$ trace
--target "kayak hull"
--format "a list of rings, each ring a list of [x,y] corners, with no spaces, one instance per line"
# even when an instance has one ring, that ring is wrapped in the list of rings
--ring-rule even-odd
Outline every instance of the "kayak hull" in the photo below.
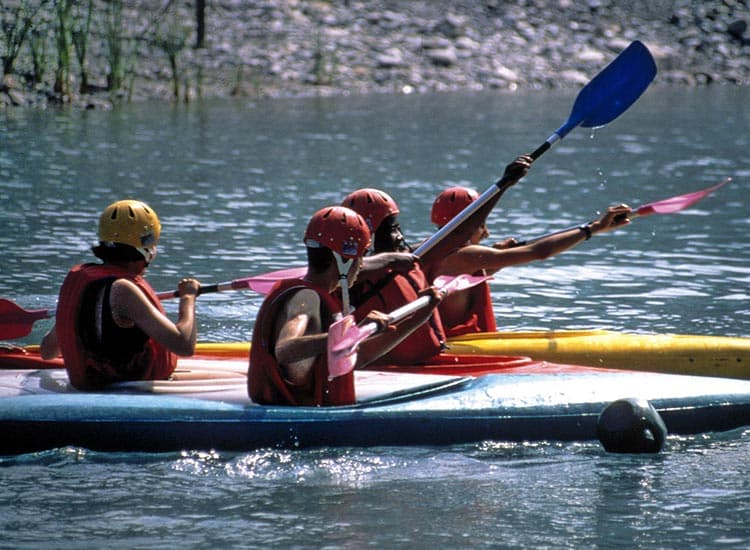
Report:
[[[246,391],[245,360],[213,359],[182,360],[174,380],[126,382],[103,392],[80,392],[70,388],[63,368],[0,370],[0,455],[18,454],[66,446],[77,446],[99,451],[154,452],[189,450],[251,451],[262,448],[284,448],[443,445],[489,441],[596,441],[599,416],[614,401],[630,398],[648,401],[659,412],[670,434],[690,434],[729,430],[750,425],[750,381],[609,370],[541,362],[506,368],[503,374],[494,373],[476,377],[357,371],[358,404],[340,407],[298,407],[258,406],[249,401]]]

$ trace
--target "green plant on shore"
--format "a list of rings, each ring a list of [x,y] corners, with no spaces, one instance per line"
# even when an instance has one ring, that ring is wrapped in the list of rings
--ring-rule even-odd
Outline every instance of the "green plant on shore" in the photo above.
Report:
[[[1,57],[4,76],[13,74],[14,66],[29,31],[33,28],[35,19],[38,13],[47,2],[47,0],[41,0],[35,7],[31,0],[22,0],[14,9],[4,6],[1,12],[0,29],[3,34],[3,53]]]
[[[32,84],[37,85],[44,82],[44,76],[47,69],[47,49],[49,44],[50,26],[49,12],[40,12],[39,16],[37,17],[29,35],[29,43],[31,55],[32,67],[32,74],[31,76]]]
[[[313,55],[314,64],[313,67],[313,71],[314,83],[317,85],[323,85],[330,84],[331,80],[331,75],[327,68],[327,61],[322,38],[320,33],[317,33],[316,38],[316,46]]]
[[[88,77],[88,73],[86,61],[87,49],[93,12],[93,0],[88,0],[87,2],[76,2],[76,14],[73,18],[73,23],[71,31],[71,36],[79,66],[80,82],[79,89],[80,93],[87,93],[89,89]]]
[[[242,91],[243,81],[243,66],[240,62],[237,67],[234,74],[234,78],[232,87],[230,91],[230,95],[235,96],[241,95]]]
[[[334,50],[329,53],[327,51],[320,30],[316,35],[316,45],[313,54],[313,59],[314,63],[312,72],[315,85],[331,85],[338,67],[338,60]]]
[[[179,89],[180,74],[177,61],[179,53],[186,47],[191,30],[178,20],[175,14],[157,31],[154,41],[156,45],[166,54],[170,65],[173,90],[173,95],[175,100],[179,98]]]
[[[74,0],[55,0],[54,4],[56,20],[55,35],[55,39],[57,47],[57,62],[55,73],[54,91],[59,95],[61,101],[69,101],[71,93],[71,69],[72,47],[71,29],[72,23],[72,9]]]
[[[116,91],[122,88],[125,76],[124,49],[124,37],[122,36],[123,16],[123,4],[122,0],[113,0],[107,2],[106,9],[104,13],[104,20],[105,38],[107,46],[107,58],[109,66],[107,77],[107,89],[110,91]]]

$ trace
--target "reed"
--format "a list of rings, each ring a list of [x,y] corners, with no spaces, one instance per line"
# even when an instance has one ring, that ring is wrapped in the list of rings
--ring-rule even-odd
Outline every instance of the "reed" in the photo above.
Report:
[[[178,65],[178,57],[181,51],[186,47],[190,31],[185,25],[178,21],[176,15],[172,15],[167,21],[165,25],[161,26],[155,37],[154,41],[157,47],[161,49],[166,55],[170,65],[173,96],[175,100],[179,99],[179,84],[181,77],[180,71]]]
[[[59,98],[62,102],[66,102],[70,100],[71,92],[71,69],[72,47],[71,29],[72,23],[71,19],[74,0],[56,0],[54,4],[54,10],[56,18],[55,35],[55,40],[57,47],[57,64],[55,70],[55,76],[54,91],[59,94]]]
[[[32,72],[31,77],[32,85],[36,86],[44,82],[44,76],[48,67],[48,53],[47,49],[49,44],[50,24],[49,18],[44,16],[44,14],[40,14],[34,24],[29,36],[29,42],[32,64]]]
[[[13,9],[4,6],[1,11],[0,28],[3,35],[3,45],[2,66],[4,75],[11,75],[14,71],[14,66],[28,34],[33,27],[36,16],[48,1],[42,0],[35,7],[30,0],[23,0]]]
[[[76,13],[72,20],[71,36],[79,67],[80,82],[79,89],[80,93],[87,93],[89,90],[89,83],[87,65],[86,59],[93,11],[93,0],[89,0],[86,2],[80,2],[76,3]]]
[[[107,3],[104,15],[104,21],[105,39],[107,46],[107,59],[109,67],[107,75],[107,89],[110,91],[116,91],[122,88],[125,76],[124,51],[124,40],[120,30],[123,28],[123,4],[122,0],[112,0]]]

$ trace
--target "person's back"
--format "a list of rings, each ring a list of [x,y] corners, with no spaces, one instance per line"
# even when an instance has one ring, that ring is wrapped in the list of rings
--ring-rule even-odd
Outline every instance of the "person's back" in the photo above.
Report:
[[[100,244],[92,249],[103,262],[78,265],[71,269],[61,287],[55,325],[43,338],[40,348],[43,357],[51,358],[61,354],[72,385],[79,389],[97,389],[118,381],[168,378],[176,367],[178,355],[191,355],[195,346],[196,326],[194,315],[195,298],[201,285],[193,279],[183,279],[179,284],[180,306],[180,319],[176,325],[168,319],[155,292],[142,275],[155,255],[161,227],[155,212],[142,202],[126,200],[113,203],[101,214],[99,226]]]

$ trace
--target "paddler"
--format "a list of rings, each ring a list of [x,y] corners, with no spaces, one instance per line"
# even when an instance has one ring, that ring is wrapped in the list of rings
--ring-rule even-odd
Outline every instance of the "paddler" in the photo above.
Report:
[[[589,239],[596,234],[612,230],[629,223],[628,215],[631,209],[626,205],[622,204],[611,207],[597,219],[566,231],[555,233],[522,245],[515,239],[509,238],[489,246],[479,245],[480,241],[490,236],[485,222],[473,232],[469,241],[431,266],[429,281],[441,275],[458,275],[464,273],[490,275],[503,268],[543,260],[569,249]],[[445,298],[441,304],[439,310],[447,336],[451,337],[474,332],[493,332],[497,330],[488,283],[484,282],[471,288],[453,293]],[[431,210],[431,221],[440,229],[480,196],[475,190],[464,187],[452,187],[443,191],[436,197]]]
[[[42,340],[40,350],[43,358],[50,359],[62,354],[71,384],[77,389],[88,390],[98,389],[112,383],[131,380],[160,380],[169,378],[177,365],[177,356],[190,356],[194,353],[196,337],[195,301],[201,284],[193,278],[184,278],[178,283],[179,311],[177,323],[173,323],[167,316],[154,290],[143,276],[156,254],[161,228],[156,212],[145,203],[135,200],[121,200],[109,205],[100,216],[98,229],[99,243],[91,249],[101,263],[88,263],[72,267],[60,289],[55,324]]]
[[[415,300],[423,289],[430,287],[437,255],[433,254],[430,261],[421,261],[414,264],[409,272],[392,272],[373,276],[369,273],[360,275],[352,291],[352,303],[355,308],[354,315],[357,320],[361,319],[371,310],[391,311]],[[373,234],[372,257],[395,252],[411,252],[411,248],[406,242],[399,223],[399,208],[393,198],[382,190],[367,188],[351,192],[341,204],[356,211],[366,220]],[[448,335],[439,311],[435,311],[431,319],[378,361],[386,364],[411,365],[427,361],[446,349],[446,339]],[[526,174],[532,162],[529,156],[520,156],[506,167],[504,178],[505,182],[516,182]],[[485,212],[481,212],[467,220],[465,224],[478,227],[484,223]],[[457,242],[453,248],[463,246],[464,242]]]
[[[257,316],[253,332],[248,375],[248,394],[253,401],[260,404],[322,406],[347,405],[355,402],[354,371],[333,377],[329,371],[327,351],[329,326],[340,317],[342,311],[348,311],[348,290],[356,279],[371,241],[370,231],[364,219],[351,209],[332,205],[316,212],[309,221],[304,236],[309,268],[304,278],[283,280],[276,283],[265,299]],[[362,343],[357,354],[355,368],[369,364],[387,352],[424,323],[441,300],[440,294],[428,286],[425,293],[431,297],[427,305],[398,325],[388,325],[387,314],[371,310],[363,319],[361,324],[373,322],[384,330]]]

